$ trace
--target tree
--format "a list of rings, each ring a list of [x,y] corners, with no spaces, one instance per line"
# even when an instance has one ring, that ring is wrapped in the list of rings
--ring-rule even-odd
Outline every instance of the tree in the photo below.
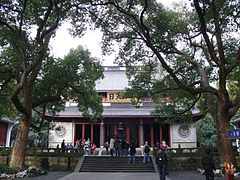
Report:
[[[156,114],[172,115],[176,114],[189,117],[189,112],[194,106],[198,105],[204,112],[209,112],[216,123],[218,144],[218,151],[222,162],[227,161],[234,162],[234,159],[231,142],[227,137],[227,132],[231,119],[239,109],[240,105],[239,67],[240,63],[239,32],[239,11],[240,5],[237,0],[226,1],[220,0],[208,0],[204,1],[196,0],[191,1],[191,7],[180,5],[172,10],[167,9],[155,1],[141,0],[118,1],[110,0],[104,0],[100,1],[93,1],[93,17],[97,27],[101,27],[104,31],[103,44],[104,51],[112,47],[113,42],[119,43],[119,50],[117,62],[126,66],[133,90],[132,95],[136,97],[150,96],[159,106],[157,109]],[[168,103],[159,102],[160,97],[171,97]],[[229,85],[234,83],[234,89]],[[167,109],[172,111],[170,113],[165,111]]]
[[[76,50],[72,50],[68,56],[66,56],[64,60],[52,58],[49,54],[49,42],[62,22],[67,20],[71,20],[71,16],[83,20],[78,22],[77,30],[83,30],[87,20],[85,17],[87,10],[82,1],[58,0],[39,0],[37,1],[17,0],[15,1],[1,1],[0,6],[0,43],[1,47],[0,64],[0,97],[4,98],[5,102],[16,109],[20,115],[19,126],[14,145],[11,155],[10,166],[17,169],[22,169],[24,164],[25,154],[25,150],[27,146],[27,140],[30,126],[32,122],[32,109],[44,113],[45,111],[52,112],[64,106],[64,102],[71,96],[78,104],[79,110],[86,115],[90,114],[90,118],[101,113],[100,98],[94,90],[96,80],[102,77],[102,69],[98,60],[91,57],[89,52],[80,47]],[[2,113],[6,113],[5,109]]]
[[[197,131],[198,139],[198,141],[201,147],[217,147],[217,142],[216,129],[215,124],[212,118],[208,113],[204,118],[200,120],[195,123]]]
[[[28,147],[32,147],[41,146],[39,145],[46,147],[48,140],[48,135],[49,129],[52,129],[53,127],[53,123],[52,125],[51,121],[46,120],[42,117],[38,115],[34,110],[32,113],[32,121],[29,129],[28,138]],[[16,120],[11,132],[11,144],[14,144],[19,124],[19,121]]]

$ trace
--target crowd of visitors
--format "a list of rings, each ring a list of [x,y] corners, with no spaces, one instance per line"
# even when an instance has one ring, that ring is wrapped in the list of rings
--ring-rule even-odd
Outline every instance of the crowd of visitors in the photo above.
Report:
[[[123,139],[121,140],[118,138],[111,138],[109,142],[107,140],[104,145],[106,152],[110,151],[110,155],[113,157],[128,156],[128,164],[135,163],[136,161],[136,143],[134,143],[134,141],[129,142]],[[165,141],[164,142],[163,140],[161,144],[157,142],[154,148],[157,152],[155,162],[158,167],[160,180],[165,180],[166,178],[166,174],[168,174],[167,168],[168,164],[168,160],[167,155],[165,150],[169,148]],[[77,140],[74,146],[70,143],[65,144],[65,140],[62,141],[61,146],[61,152],[79,152],[79,148],[83,148],[85,155],[96,155],[96,144],[90,142],[90,141],[89,137],[87,140],[82,140],[84,141]],[[215,167],[212,155],[209,151],[206,151],[206,152],[203,157],[202,160],[203,167],[205,171],[206,179],[214,179],[213,169],[215,171]],[[150,162],[150,156],[151,148],[148,143],[147,141],[146,141],[143,146],[143,164]],[[59,145],[58,144],[56,148],[60,150]]]
[[[95,155],[96,153],[96,145],[95,143],[91,143],[89,137],[86,141],[85,138],[83,141],[77,140],[75,144],[75,146],[74,146],[70,143],[65,144],[65,140],[62,141],[61,146],[61,151],[64,152],[74,152],[78,153],[80,148],[83,148],[85,156],[86,155]],[[57,150],[59,147],[59,145],[57,145]]]
[[[109,144],[107,140],[104,145],[104,146],[107,152],[110,150],[110,154],[112,157],[117,156],[115,157],[125,156],[129,155],[129,152],[128,151],[130,146],[129,142],[128,142],[124,140],[125,139],[121,140],[117,138],[112,138],[111,137],[110,142]]]

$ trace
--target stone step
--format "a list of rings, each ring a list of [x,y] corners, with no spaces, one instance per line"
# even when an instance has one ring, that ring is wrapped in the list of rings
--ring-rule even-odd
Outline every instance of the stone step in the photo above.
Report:
[[[143,157],[141,156],[137,156],[136,159],[135,163],[128,164],[128,157],[118,157],[100,156],[85,156],[85,158],[82,165],[80,169],[81,172],[154,172],[154,168],[151,160],[149,163],[143,164]]]

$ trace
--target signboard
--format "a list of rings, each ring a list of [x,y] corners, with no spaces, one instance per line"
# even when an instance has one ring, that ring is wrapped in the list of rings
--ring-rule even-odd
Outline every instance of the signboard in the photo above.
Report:
[[[130,102],[133,100],[129,98],[124,98],[122,93],[108,93],[107,96],[109,102]]]
[[[240,129],[231,129],[233,130],[228,130],[228,138],[231,139],[240,139]]]

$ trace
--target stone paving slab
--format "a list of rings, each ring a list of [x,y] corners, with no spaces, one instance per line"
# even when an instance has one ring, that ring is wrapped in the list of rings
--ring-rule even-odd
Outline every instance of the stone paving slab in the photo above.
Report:
[[[62,178],[59,179],[62,180],[80,180],[78,179],[85,180],[159,180],[159,176],[158,173],[101,173],[93,173],[85,172],[82,172],[78,173],[72,173]],[[171,180],[167,178],[166,180]]]
[[[159,180],[159,178],[158,173],[103,173],[83,172],[73,172],[75,173],[69,172],[57,171],[51,172],[50,170],[47,175],[37,176],[39,177],[19,178],[14,180]],[[170,174],[168,175],[166,180],[205,180],[205,176],[201,174],[196,171],[170,171]],[[215,177],[215,179],[213,180],[225,180],[225,178],[223,177]],[[239,178],[238,178],[234,180],[240,180]]]
[[[169,175],[168,176],[169,179],[172,180],[206,180],[205,175],[203,175],[199,173],[196,171],[170,171]],[[225,180],[225,178],[223,177],[215,177],[214,180]]]

